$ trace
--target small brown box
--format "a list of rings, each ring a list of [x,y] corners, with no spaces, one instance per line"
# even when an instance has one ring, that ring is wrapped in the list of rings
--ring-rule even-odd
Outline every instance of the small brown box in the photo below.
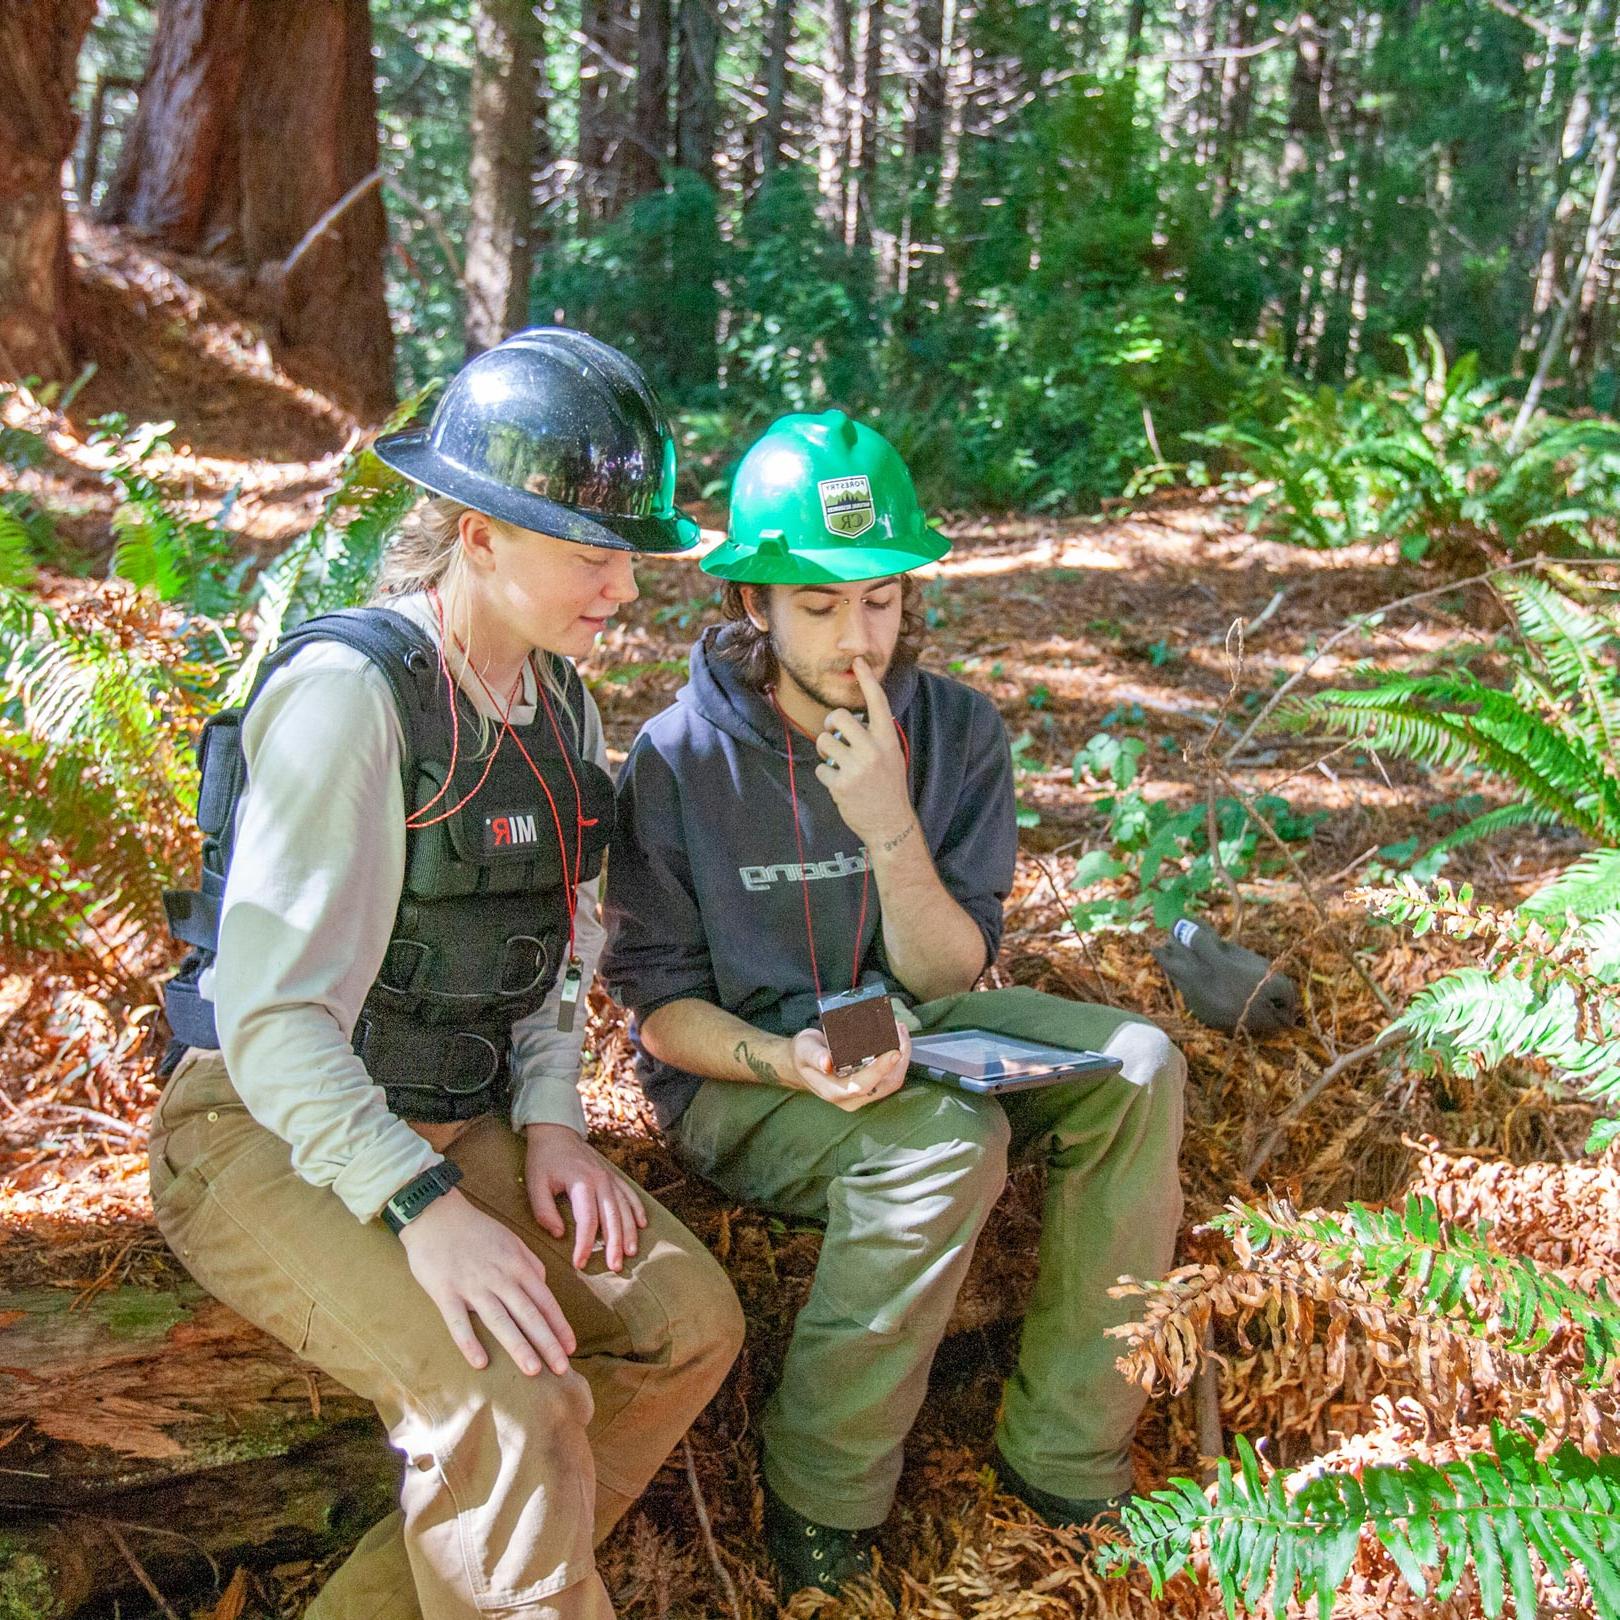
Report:
[[[841,1075],[859,1068],[885,1054],[900,1049],[898,1028],[886,986],[875,984],[846,992],[821,997],[818,1002],[822,1030],[828,1044],[835,1071]]]

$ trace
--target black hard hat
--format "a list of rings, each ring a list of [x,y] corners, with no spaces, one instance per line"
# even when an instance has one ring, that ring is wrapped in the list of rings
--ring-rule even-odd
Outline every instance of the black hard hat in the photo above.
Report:
[[[467,363],[450,382],[426,427],[385,435],[373,446],[380,459],[412,481],[502,521],[564,539],[617,550],[669,553],[687,550],[699,541],[699,525],[674,506],[675,448],[666,416],[640,368],[619,351],[586,334],[557,326],[520,331]]]

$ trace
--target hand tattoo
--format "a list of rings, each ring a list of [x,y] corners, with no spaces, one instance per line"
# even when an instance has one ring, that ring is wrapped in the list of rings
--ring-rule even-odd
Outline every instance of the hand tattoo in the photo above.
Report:
[[[772,1065],[754,1055],[744,1040],[737,1043],[733,1055],[748,1067],[756,1080],[761,1083],[779,1086],[783,1084],[781,1077]]]

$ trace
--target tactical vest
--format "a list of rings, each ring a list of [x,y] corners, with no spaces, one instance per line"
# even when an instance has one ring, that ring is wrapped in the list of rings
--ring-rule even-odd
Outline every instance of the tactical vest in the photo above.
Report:
[[[497,736],[458,689],[460,752],[451,781],[452,724],[445,686],[432,639],[402,616],[385,609],[357,609],[317,616],[283,637],[266,660],[245,703],[211,717],[199,741],[199,819],[204,841],[200,885],[164,896],[172,933],[193,948],[165,990],[166,1012],[179,1049],[219,1047],[211,1003],[199,994],[198,977],[214,960],[239,803],[248,780],[241,742],[242,721],[272,672],[314,640],[335,640],[365,655],[388,680],[401,721],[404,803],[423,825],[407,829],[404,882],[384,962],[358,1017],[351,1043],[394,1111],[407,1120],[446,1123],[505,1108],[510,1096],[509,1055],[512,1026],[541,1007],[565,963],[573,897],[568,881],[595,877],[611,834],[614,796],[610,777],[577,751],[583,687],[569,662],[558,659],[566,700],[552,705],[568,756],[563,756],[542,703],[532,724],[511,727],[549,788],[549,801],[524,756],[509,740],[488,760]]]

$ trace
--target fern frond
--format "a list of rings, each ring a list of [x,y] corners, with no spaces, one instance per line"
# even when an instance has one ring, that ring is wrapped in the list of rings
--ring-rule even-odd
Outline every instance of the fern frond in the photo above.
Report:
[[[1240,1438],[1237,1469],[1224,1458],[1208,1494],[1184,1478],[1125,1506],[1121,1524],[1128,1537],[1119,1568],[1137,1562],[1148,1570],[1156,1597],[1169,1579],[1189,1565],[1197,1545],[1204,1542],[1227,1614],[1259,1609],[1268,1595],[1273,1620],[1282,1620],[1291,1602],[1315,1599],[1320,1620],[1326,1620],[1369,1531],[1388,1553],[1415,1596],[1443,1604],[1472,1567],[1486,1616],[1498,1616],[1508,1595],[1520,1620],[1539,1613],[1535,1562],[1561,1587],[1573,1566],[1583,1571],[1598,1620],[1620,1620],[1620,1459],[1591,1460],[1569,1445],[1539,1459],[1529,1441],[1498,1427],[1491,1450],[1444,1463],[1373,1464],[1356,1473],[1338,1471],[1264,1476],[1251,1446]]]
[[[1518,909],[1523,915],[1548,919],[1560,919],[1568,916],[1583,922],[1620,909],[1620,849],[1602,849],[1590,853],[1572,864],[1528,898]]]
[[[1521,576],[1502,580],[1500,588],[1512,607],[1519,629],[1563,696],[1574,702],[1577,721],[1593,730],[1599,752],[1612,775],[1617,769],[1616,741],[1620,738],[1620,678],[1612,658],[1616,627],[1610,620],[1586,609],[1545,581]]]
[[[1620,784],[1583,738],[1562,731],[1507,693],[1484,684],[1465,670],[1391,679],[1367,690],[1318,693],[1295,701],[1281,719],[1289,727],[1322,726],[1381,750],[1440,770],[1472,762],[1482,764],[1567,824],[1601,841],[1610,826],[1620,832]]]

